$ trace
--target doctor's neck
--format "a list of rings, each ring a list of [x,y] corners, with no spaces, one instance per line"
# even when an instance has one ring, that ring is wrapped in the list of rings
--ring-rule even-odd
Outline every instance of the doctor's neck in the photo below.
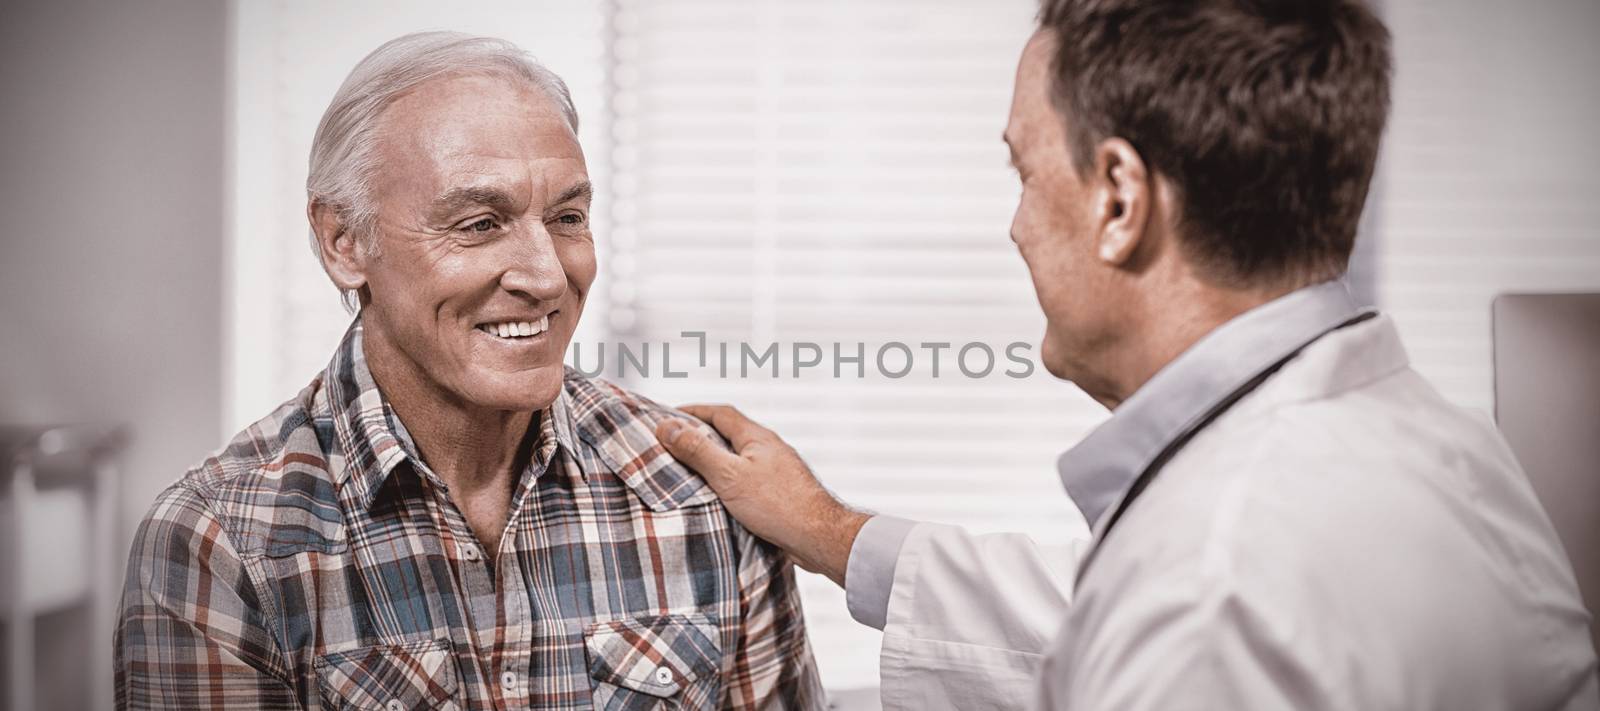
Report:
[[[1143,386],[1157,373],[1214,330],[1243,313],[1301,287],[1299,283],[1241,287],[1222,286],[1187,269],[1178,269],[1161,279],[1145,279],[1121,299],[1118,318],[1087,351],[1083,366],[1069,378],[1095,400],[1113,411]]]

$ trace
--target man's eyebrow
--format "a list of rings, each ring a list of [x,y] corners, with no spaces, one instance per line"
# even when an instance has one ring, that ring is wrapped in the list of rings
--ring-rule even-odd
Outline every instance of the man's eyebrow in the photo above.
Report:
[[[464,208],[474,206],[485,206],[502,211],[509,211],[515,201],[508,192],[494,187],[473,186],[453,188],[434,200],[432,204],[432,214],[441,217],[445,217]]]
[[[585,180],[578,183],[567,189],[558,196],[550,205],[560,205],[581,198],[588,200],[592,200],[593,194],[593,187],[590,181]]]

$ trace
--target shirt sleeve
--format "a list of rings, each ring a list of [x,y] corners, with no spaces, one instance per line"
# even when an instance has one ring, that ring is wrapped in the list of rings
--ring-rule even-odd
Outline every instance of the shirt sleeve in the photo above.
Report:
[[[802,607],[791,562],[785,554],[736,525],[733,531],[739,545],[739,576],[742,619],[731,672],[726,680],[722,707],[726,709],[774,709],[819,710],[827,707],[805,627]]]
[[[117,708],[124,709],[229,709],[300,708],[283,657],[268,629],[257,593],[222,526],[201,497],[179,483],[162,494],[138,530],[132,549],[115,638]]]
[[[881,697],[884,710],[915,709],[1022,708],[1030,699],[1039,669],[1065,616],[1068,604],[1068,581],[1082,548],[1046,554],[1023,534],[974,535],[956,527],[921,522],[906,530],[893,571],[881,658]]]
[[[886,625],[890,593],[892,589],[898,558],[905,539],[916,523],[912,521],[888,516],[879,515],[871,518],[859,529],[848,559],[845,580],[847,604],[850,613],[856,621],[880,630]]]

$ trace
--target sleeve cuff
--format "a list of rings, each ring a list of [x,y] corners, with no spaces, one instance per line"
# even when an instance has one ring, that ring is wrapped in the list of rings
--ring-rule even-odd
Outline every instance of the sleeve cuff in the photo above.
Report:
[[[909,532],[916,526],[918,522],[892,517],[879,515],[871,518],[860,529],[852,545],[845,576],[847,605],[852,617],[862,624],[881,630],[886,626],[889,601],[900,551]]]

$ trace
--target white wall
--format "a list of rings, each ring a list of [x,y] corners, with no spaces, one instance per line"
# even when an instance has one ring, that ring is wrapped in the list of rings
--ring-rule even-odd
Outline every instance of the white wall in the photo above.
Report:
[[[1377,235],[1378,303],[1396,319],[1415,367],[1453,401],[1488,412],[1492,405],[1490,301],[1504,291],[1600,291],[1600,144],[1594,133],[1600,122],[1600,42],[1600,3],[1593,0],[1390,0],[1385,14],[1395,38],[1396,67],[1394,109],[1385,141],[1372,224]]]

